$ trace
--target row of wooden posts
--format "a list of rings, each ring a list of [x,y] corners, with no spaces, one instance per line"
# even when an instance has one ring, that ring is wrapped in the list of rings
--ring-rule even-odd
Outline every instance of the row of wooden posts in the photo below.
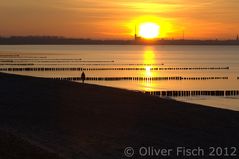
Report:
[[[228,80],[228,77],[183,77],[178,76],[174,77],[86,77],[85,80],[94,81],[112,81],[127,80],[144,81],[149,81],[166,80]],[[82,80],[81,77],[52,77],[52,79],[59,80],[64,80],[75,81]]]
[[[0,63],[1,66],[33,66],[36,64],[28,63]]]
[[[44,63],[42,62],[46,63],[59,62],[74,62],[85,63],[83,62],[88,63],[112,63],[115,61],[90,61],[74,60],[63,60],[65,59],[59,60],[49,60],[45,59],[39,60],[32,60],[34,59],[30,60],[11,60],[13,59],[9,60],[5,59],[4,60],[0,60],[0,62],[10,63],[19,62],[36,62],[40,63],[38,62]]]
[[[12,66],[17,65],[15,66],[20,65],[18,66],[23,65],[37,65],[35,66],[42,65],[51,65],[49,66],[56,65],[76,65],[91,66],[158,66],[163,64],[123,64],[107,63],[43,63],[45,64],[39,63],[0,63],[0,65]]]
[[[27,56],[13,55],[0,55],[0,60],[5,60],[3,59],[11,60],[18,59],[16,60],[27,59],[47,59],[47,56]]]
[[[66,61],[82,61],[82,59],[80,58],[67,58],[69,59],[61,58],[54,58],[38,57],[25,57],[19,58],[21,57],[16,58],[12,57],[14,58],[1,58],[0,56],[0,61],[23,61],[21,60],[30,61],[40,61],[44,60],[45,62],[45,60],[52,61],[56,61],[54,60],[59,61],[57,60]]]
[[[229,69],[229,67],[156,67],[148,68],[138,67],[124,68],[120,67],[110,68],[91,68],[73,67],[27,67],[19,68],[21,67],[17,67],[13,68],[0,68],[0,71],[98,71],[119,70],[119,71],[123,70],[127,70],[129,71],[134,70],[138,71],[139,70],[146,70],[148,69],[153,71],[164,70],[222,70]]]
[[[163,96],[167,97],[168,96],[173,96],[171,97],[176,96],[174,97],[181,96],[238,96],[239,94],[239,90],[204,90],[198,91],[200,90],[195,90],[193,91],[155,91],[147,92],[149,91],[144,92],[144,93],[152,95],[162,96],[163,98]]]

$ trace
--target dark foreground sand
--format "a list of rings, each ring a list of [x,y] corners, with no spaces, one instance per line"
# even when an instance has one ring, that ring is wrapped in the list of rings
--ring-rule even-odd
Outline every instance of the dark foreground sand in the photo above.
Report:
[[[175,149],[178,146],[184,146],[190,148],[201,146],[206,149],[209,146],[220,146],[227,147],[234,146],[238,148],[239,134],[239,112],[219,109],[196,105],[183,103],[151,96],[145,95],[141,93],[118,89],[93,85],[74,83],[66,81],[57,81],[46,79],[0,74],[0,159],[39,159],[55,159],[59,158],[80,159],[84,158],[105,159],[109,159],[126,158],[124,154],[124,149],[129,146],[133,147],[137,157],[137,150],[143,146],[152,146],[156,148],[171,148]],[[178,158],[173,152],[168,158]],[[208,158],[206,156],[195,158]],[[154,158],[152,157],[141,157],[144,158]]]

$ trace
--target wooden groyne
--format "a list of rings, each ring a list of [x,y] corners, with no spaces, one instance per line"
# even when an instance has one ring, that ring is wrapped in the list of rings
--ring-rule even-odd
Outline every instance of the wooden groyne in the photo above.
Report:
[[[183,77],[177,76],[175,77],[86,77],[85,81],[86,80],[91,81],[117,81],[124,80],[141,81],[152,81],[169,80],[228,80],[228,77]],[[82,80],[81,77],[52,77],[52,79],[58,80],[62,80],[77,81]]]
[[[55,63],[51,64],[43,64],[46,65],[77,65],[92,66],[152,66],[150,67],[155,66],[160,66],[165,64],[137,64],[127,63],[129,64],[125,63],[76,63],[72,64],[68,63],[60,63],[58,64]],[[40,64],[34,64],[37,65],[42,65]]]
[[[87,63],[112,63],[115,61],[100,61],[86,60],[84,61],[80,59],[17,59],[19,60],[13,59],[0,59],[0,62],[6,62],[10,63],[21,62],[25,62],[40,63],[38,62],[43,63],[59,62],[72,62]]]
[[[11,63],[13,64],[0,63],[0,66],[34,66],[34,64],[28,63]],[[1,67],[0,69],[2,69]]]
[[[0,62],[10,61],[13,62],[22,62],[29,61],[27,62],[31,61],[29,62],[42,61],[82,61],[82,59],[76,59],[78,58],[74,59],[69,59],[55,58],[57,59],[52,58],[50,59],[42,57],[40,58],[33,57],[29,58],[25,58],[21,57],[23,58],[9,58],[11,59],[7,58],[0,58]]]
[[[127,64],[123,63],[125,64],[108,63],[31,63],[33,65],[37,65],[36,66],[40,65],[57,66],[55,65],[60,66],[68,65],[72,65],[76,66],[74,65],[89,66],[155,66],[164,65],[162,64]],[[2,65],[10,65],[25,64],[26,63],[21,63],[20,64],[20,60],[18,63],[4,63],[6,62],[0,63]],[[27,62],[26,64],[28,64],[31,62]]]
[[[147,91],[143,92],[147,94],[154,95],[164,97],[173,97],[190,96],[239,96],[239,90],[207,90],[209,91],[205,90],[195,90],[191,91],[149,91],[151,92]]]
[[[12,72],[19,71],[108,71],[113,70],[122,71],[126,70],[129,71],[133,71],[148,70],[155,71],[180,70],[218,70],[227,70],[230,68],[228,67],[154,67],[150,68],[138,67],[129,67],[121,68],[123,67],[105,68],[92,68],[74,67],[17,67],[13,68],[0,68],[0,71],[8,71]]]
[[[18,57],[21,56],[16,54],[10,55],[6,54],[2,54],[1,56],[0,54],[0,58],[9,58]]]
[[[0,59],[12,59],[10,60],[18,59],[16,60],[20,59],[18,60],[23,59],[43,59],[41,58],[47,59],[47,56],[27,56],[13,55],[5,55],[1,56],[0,54]]]

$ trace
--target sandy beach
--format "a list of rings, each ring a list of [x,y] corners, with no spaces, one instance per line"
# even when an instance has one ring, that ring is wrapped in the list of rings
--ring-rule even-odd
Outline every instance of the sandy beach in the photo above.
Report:
[[[202,106],[180,102],[148,95],[138,92],[101,86],[40,78],[20,76],[0,73],[0,159],[21,159],[36,158],[56,159],[60,158],[71,159],[78,159],[87,158],[108,159],[127,158],[124,153],[125,147],[131,147],[135,149],[135,157],[139,156],[136,150],[143,146],[149,146],[157,148],[169,148],[176,149],[177,145],[191,148],[200,146],[206,150],[209,146],[232,147],[238,147],[239,135],[239,112]],[[164,158],[186,158],[183,156],[176,156],[174,153]],[[210,158],[206,155],[197,158]]]

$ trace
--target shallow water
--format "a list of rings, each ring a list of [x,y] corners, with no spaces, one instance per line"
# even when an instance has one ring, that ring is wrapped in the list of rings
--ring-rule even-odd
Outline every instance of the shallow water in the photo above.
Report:
[[[117,79],[124,77],[147,77],[147,80],[119,80],[107,81],[103,80],[97,81],[85,81],[91,83],[102,85],[142,91],[167,91],[186,90],[190,91],[195,90],[239,90],[239,46],[140,46],[90,45],[66,45],[68,46],[40,45],[36,46],[32,45],[21,45],[6,46],[2,45],[0,48],[0,68],[53,68],[84,68],[87,77],[114,77]],[[217,97],[202,96],[198,97],[175,97],[178,100],[206,105],[215,106],[228,109],[239,110],[239,103],[238,96],[234,97]],[[2,71],[4,72],[41,77],[79,77],[82,71],[81,70],[75,71],[64,70],[62,71],[38,71]],[[173,77],[190,78],[187,80],[152,80],[151,77]],[[219,79],[197,80],[191,78],[213,77],[227,77],[227,79]],[[171,71],[169,68],[173,68]]]

